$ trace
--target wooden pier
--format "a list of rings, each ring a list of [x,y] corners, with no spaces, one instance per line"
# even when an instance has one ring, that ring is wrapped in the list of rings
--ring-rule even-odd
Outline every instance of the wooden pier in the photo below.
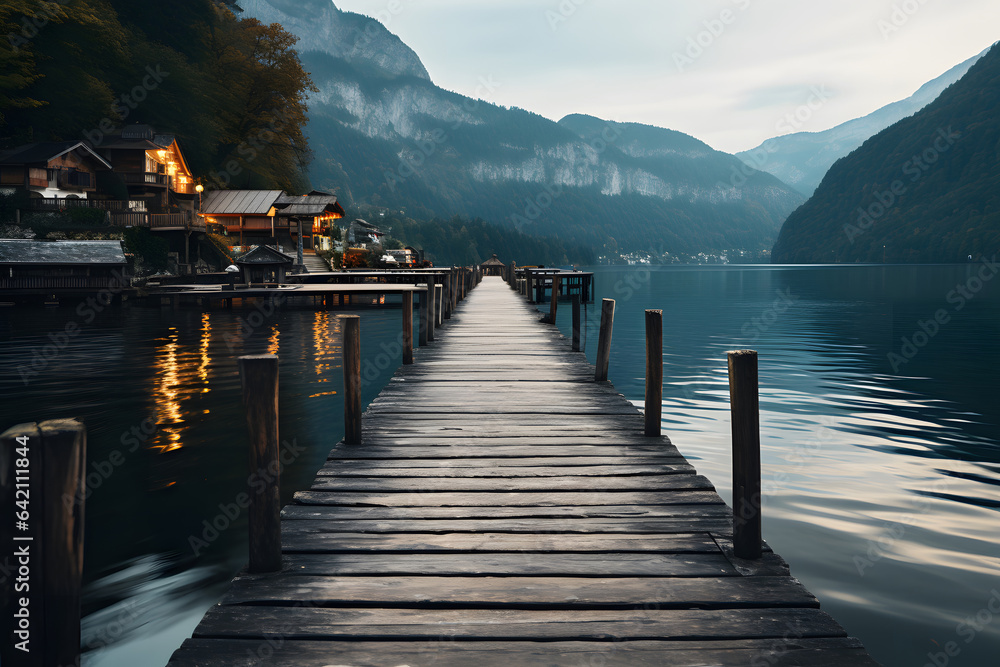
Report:
[[[539,323],[540,314],[499,278],[486,278],[456,309],[431,346],[419,349],[414,365],[403,366],[363,415],[361,445],[337,444],[309,490],[300,492],[281,513],[281,572],[240,575],[169,662],[172,667],[256,665],[291,667],[440,667],[736,665],[875,665],[858,640],[849,637],[766,546],[760,560],[737,560],[732,547],[732,514],[707,478],[700,476],[665,437],[644,435],[643,415],[607,382],[594,382],[595,370],[554,327]]]

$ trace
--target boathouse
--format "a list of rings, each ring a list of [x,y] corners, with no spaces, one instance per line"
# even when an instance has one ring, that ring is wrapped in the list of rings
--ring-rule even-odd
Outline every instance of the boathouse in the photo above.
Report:
[[[127,261],[121,241],[45,241],[0,239],[0,297],[55,297],[96,292],[110,289],[117,294],[127,287]]]

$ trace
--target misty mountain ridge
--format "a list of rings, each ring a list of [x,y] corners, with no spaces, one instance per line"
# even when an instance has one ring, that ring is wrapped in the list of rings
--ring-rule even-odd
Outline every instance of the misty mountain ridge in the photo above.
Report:
[[[772,262],[788,263],[865,262],[962,262],[968,258],[991,257],[1000,250],[1000,117],[996,112],[1000,102],[1000,43],[991,48],[965,75],[922,110],[877,134],[832,167],[811,199],[786,220],[772,254]]]
[[[819,132],[797,132],[768,139],[756,148],[735,154],[748,166],[772,174],[807,197],[812,195],[831,166],[837,161],[862,145],[866,140],[895,123],[914,114],[938,98],[945,89],[963,77],[974,64],[986,54],[987,49],[922,86],[911,97],[885,106],[863,117],[849,121],[828,130]]]

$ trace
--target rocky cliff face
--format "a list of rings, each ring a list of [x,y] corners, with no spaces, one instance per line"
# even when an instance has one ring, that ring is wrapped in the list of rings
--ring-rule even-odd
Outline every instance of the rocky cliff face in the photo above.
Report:
[[[397,37],[387,30],[376,20],[359,14],[340,11],[331,0],[240,0],[245,16],[255,18],[265,23],[278,23],[299,38],[297,48],[300,52],[317,51],[359,66],[367,65],[378,71],[393,75],[413,76],[429,80],[429,75],[417,55]]]

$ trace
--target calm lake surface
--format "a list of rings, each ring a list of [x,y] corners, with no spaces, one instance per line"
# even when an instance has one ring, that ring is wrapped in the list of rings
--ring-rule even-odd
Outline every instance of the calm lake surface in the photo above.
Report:
[[[645,308],[664,310],[664,432],[729,501],[730,465],[726,350],[752,347],[760,352],[765,538],[832,615],[887,665],[921,665],[955,641],[948,665],[994,665],[1000,648],[1000,616],[988,610],[1000,583],[1000,406],[997,389],[1000,289],[992,282],[966,284],[978,266],[748,267],[595,268],[597,296],[618,300],[610,375],[618,390],[641,405],[643,394]],[[225,510],[247,484],[245,435],[236,357],[271,351],[280,355],[280,434],[295,458],[282,475],[283,498],[308,485],[343,430],[341,336],[336,314],[284,307],[248,334],[242,326],[253,310],[200,312],[136,308],[105,311],[88,324],[71,305],[63,309],[0,309],[2,428],[24,421],[79,415],[87,421],[91,488],[87,503],[84,642],[86,666],[162,665],[222,593],[228,580],[246,561],[246,517],[226,518]],[[400,310],[362,310],[364,401],[373,399],[401,361],[393,346],[399,336]],[[23,382],[18,369],[71,320],[84,328],[43,371]],[[587,352],[593,362],[599,305],[588,306]],[[558,325],[568,332],[570,308],[562,306]],[[212,533],[203,522],[230,525]]]

